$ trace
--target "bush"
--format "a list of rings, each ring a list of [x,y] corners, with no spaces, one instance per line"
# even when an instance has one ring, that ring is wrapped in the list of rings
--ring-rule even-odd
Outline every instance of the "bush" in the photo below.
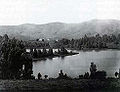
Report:
[[[106,71],[97,71],[95,74],[95,78],[98,79],[105,79],[107,75]]]

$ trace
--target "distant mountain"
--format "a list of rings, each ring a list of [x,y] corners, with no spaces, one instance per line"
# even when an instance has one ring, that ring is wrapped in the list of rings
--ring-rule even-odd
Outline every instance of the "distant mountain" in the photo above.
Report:
[[[69,39],[76,38],[76,39],[81,37],[85,35],[86,33],[89,36],[94,35],[98,33],[102,35],[105,34],[116,34],[120,33],[120,21],[118,20],[90,20],[92,21],[87,21],[82,23],[78,23],[77,25],[77,23],[73,24],[74,23],[68,24],[66,23],[56,22],[45,24],[38,25],[36,24],[24,24],[16,26],[0,26],[0,35],[7,34],[11,37],[15,37],[19,39],[26,40],[30,40],[40,38],[47,38],[56,39],[67,38]]]

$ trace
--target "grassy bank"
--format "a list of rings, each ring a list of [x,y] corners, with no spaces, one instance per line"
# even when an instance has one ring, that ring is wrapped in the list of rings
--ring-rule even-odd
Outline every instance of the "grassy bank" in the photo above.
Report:
[[[86,79],[82,79],[76,80],[78,79],[68,80],[58,80],[52,79],[54,80],[0,80],[0,90],[45,90],[43,91],[50,90],[66,90],[64,89],[69,90],[78,90],[93,89],[111,89],[120,88],[120,80],[118,79],[110,79],[100,80],[94,79],[96,80]]]

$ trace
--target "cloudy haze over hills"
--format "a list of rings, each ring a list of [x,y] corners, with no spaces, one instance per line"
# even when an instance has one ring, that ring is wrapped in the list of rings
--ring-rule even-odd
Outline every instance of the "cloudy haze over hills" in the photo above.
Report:
[[[25,24],[14,26],[0,26],[0,35],[7,34],[12,37],[16,36],[14,37],[24,40],[28,40],[40,38],[48,38],[57,39],[66,38],[70,39],[74,38],[76,39],[82,37],[86,34],[89,36],[94,35],[98,33],[102,35],[105,34],[116,34],[120,33],[120,21],[118,20],[90,20],[92,21],[88,21],[81,23],[72,23],[66,24],[68,23],[54,22],[46,24],[40,24],[42,25],[36,24]]]
[[[78,23],[94,19],[119,19],[120,21],[120,0],[0,0],[0,25],[15,25],[27,23],[45,24],[46,23],[56,22],[57,21],[67,23]]]

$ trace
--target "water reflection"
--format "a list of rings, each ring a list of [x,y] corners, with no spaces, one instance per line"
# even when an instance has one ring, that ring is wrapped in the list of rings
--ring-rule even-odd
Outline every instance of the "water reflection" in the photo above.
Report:
[[[83,74],[88,71],[89,71],[90,62],[95,62],[96,66],[97,64],[98,70],[106,70],[109,77],[110,76],[114,76],[115,71],[118,71],[120,67],[120,51],[114,50],[105,50],[107,51],[103,51],[95,52],[97,51],[84,52],[80,51],[79,54],[71,56],[63,57],[48,58],[45,60],[43,60],[36,62],[33,63],[33,73],[36,77],[39,72],[44,76],[46,74],[50,76],[48,77],[57,77],[58,75],[59,70],[63,69],[62,70],[66,73],[69,75],[68,76],[74,77],[78,77],[78,75]]]
[[[61,56],[60,58],[64,60],[65,56]]]

